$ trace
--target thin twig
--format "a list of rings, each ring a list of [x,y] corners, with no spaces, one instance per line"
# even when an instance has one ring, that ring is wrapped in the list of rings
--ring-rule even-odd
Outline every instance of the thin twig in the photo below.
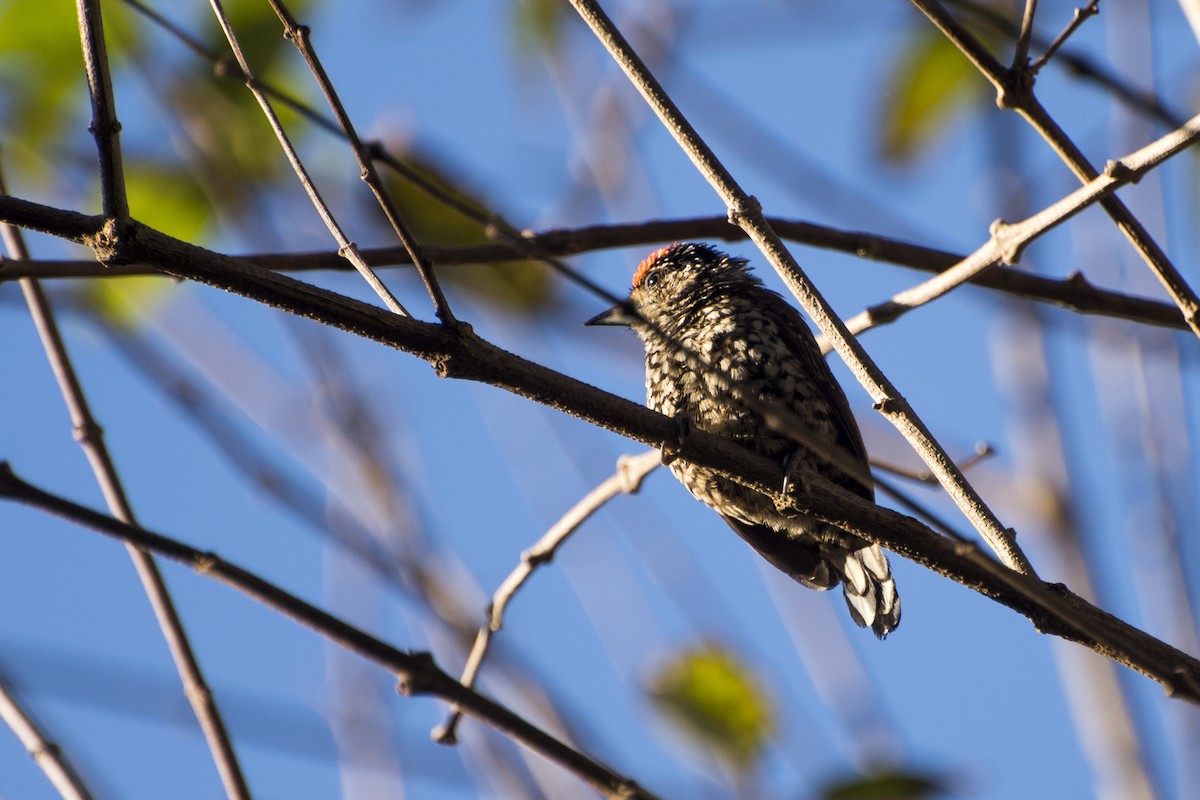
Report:
[[[386,305],[395,313],[405,316],[411,316],[362,258],[356,245],[347,238],[313,182],[285,131],[268,97],[259,84],[252,70],[219,0],[209,0],[213,10],[239,65],[247,87],[251,91],[264,113],[293,169],[325,225],[338,243],[340,255],[352,264]]]
[[[1028,55],[1037,7],[1037,0],[1026,0],[1022,20],[1020,31],[1017,38],[1011,70],[1016,75],[1031,75],[1028,69],[1029,63]]]
[[[77,0],[78,21],[93,117],[89,126],[98,148],[103,213],[113,222],[113,233],[118,239],[123,235],[130,215],[125,185],[119,136],[121,127],[117,117],[99,0]]]
[[[623,456],[618,459],[616,472],[588,493],[557,522],[530,548],[522,553],[519,564],[498,587],[486,611],[486,620],[479,629],[465,665],[460,681],[467,688],[473,687],[494,635],[502,628],[505,610],[512,599],[539,566],[549,563],[566,540],[593,514],[618,494],[632,494],[638,492],[645,477],[661,464],[661,453],[656,449],[634,456]],[[463,711],[455,706],[444,722],[433,731],[434,740],[444,744],[454,744],[457,740],[457,729]]]
[[[928,469],[916,470],[909,470],[890,463],[885,463],[872,459],[871,466],[877,470],[882,470],[914,482],[934,486],[938,485],[937,479]],[[987,442],[981,442],[976,444],[974,452],[968,457],[957,462],[960,470],[966,472],[984,460],[994,455],[996,451]]]
[[[1200,137],[1200,114],[1180,128],[1120,159],[1109,162],[1104,172],[1053,204],[1017,223],[993,222],[990,239],[971,255],[934,277],[860,313],[846,322],[847,329],[855,334],[894,321],[904,314],[943,295],[997,263],[1015,264],[1026,246],[1035,239],[1095,203],[1103,203],[1120,187],[1137,181],[1157,165],[1192,146]]]
[[[1086,6],[1074,10],[1072,21],[1064,29],[1047,47],[1045,51],[1027,70],[1031,75],[1035,75],[1045,66],[1058,50],[1077,29],[1090,17],[1099,14],[1099,0],[1090,0]]]
[[[171,653],[186,696],[196,716],[229,798],[248,800],[250,794],[236,754],[214,697],[207,684],[155,559],[147,552],[131,546],[128,551]],[[95,420],[58,328],[50,302],[36,280],[23,278],[19,284],[71,418],[74,436],[83,449],[111,513],[125,522],[136,524],[134,514],[105,442],[102,428]],[[20,260],[28,255],[20,230],[8,224],[0,224],[0,233],[10,258]],[[0,195],[7,192],[0,172]]]
[[[910,406],[859,345],[801,269],[774,230],[768,224],[757,201],[744,192],[675,105],[595,0],[571,0],[574,7],[659,117],[661,121],[729,209],[730,220],[743,229],[776,270],[786,284],[872,397],[876,408],[893,423],[937,475],[952,498],[1007,567],[1032,575],[1032,567],[1009,531],[999,521],[959,471]]]
[[[430,264],[403,219],[393,199],[384,186],[366,148],[360,139],[341,101],[311,44],[309,26],[299,25],[281,0],[268,0],[284,27],[285,38],[292,42],[300,52],[322,91],[338,123],[343,135],[349,143],[359,164],[361,177],[367,183],[401,243],[415,266],[433,302],[436,316],[445,324],[455,324],[455,319]]]
[[[1100,175],[1074,143],[1050,116],[1033,94],[1026,81],[1016,80],[1011,71],[1004,68],[977,39],[961,25],[935,0],[911,0],[972,62],[997,90],[997,103],[1000,107],[1015,110],[1040,133],[1081,182],[1088,183]],[[1155,240],[1118,197],[1109,195],[1100,203],[1119,229],[1133,245],[1180,309],[1186,322],[1195,334],[1200,338],[1200,298],[1185,280]]]
[[[48,779],[64,800],[91,800],[92,794],[76,771],[65,757],[59,745],[47,737],[40,726],[23,708],[6,683],[0,679],[0,718],[14,733]]]
[[[1079,53],[1064,50],[1056,54],[1056,61],[1069,72],[1083,80],[1089,81],[1112,93],[1116,99],[1134,111],[1156,120],[1169,127],[1177,127],[1184,123],[1186,116],[1167,106],[1164,100],[1155,93],[1132,85],[1100,63]],[[1015,38],[1020,33],[1019,25],[997,9],[994,5],[976,0],[946,0],[947,4],[960,8],[975,16],[995,32]],[[1034,33],[1033,43],[1046,47],[1051,44]]]
[[[123,522],[44,491],[18,478],[6,462],[0,462],[0,496],[20,501],[122,541],[133,547],[152,551],[191,568],[199,574],[225,584],[286,617],[305,626],[334,643],[387,669],[399,679],[399,691],[406,696],[431,695],[461,707],[467,713],[565,768],[610,797],[653,799],[652,795],[626,777],[559,740],[503,706],[460,684],[438,667],[429,653],[406,652],[395,648],[244,569],[210,552],[202,551],[165,536]]]

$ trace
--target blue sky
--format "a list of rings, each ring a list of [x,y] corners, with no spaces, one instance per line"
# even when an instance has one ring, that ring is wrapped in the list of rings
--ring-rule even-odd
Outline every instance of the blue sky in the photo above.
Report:
[[[662,470],[634,497],[620,497],[587,524],[513,602],[495,654],[545,687],[577,727],[581,747],[664,797],[727,797],[721,776],[647,704],[645,679],[678,650],[715,640],[739,654],[772,699],[781,730],[756,776],[763,797],[805,797],[875,758],[942,776],[961,798],[1093,797],[1096,786],[1055,665],[1056,643],[1009,610],[898,557],[891,558],[906,610],[902,627],[883,644],[849,624],[839,597],[802,590],[761,561]],[[328,400],[305,354],[315,327],[207,288],[182,285],[158,301],[138,327],[215,396],[226,393],[234,426],[331,508],[326,491],[370,522],[395,519],[427,544],[422,553],[474,614],[540,534],[639,445],[488,386],[439,379],[426,363],[341,334],[321,339],[385,426],[378,441],[405,490],[391,519],[329,422]],[[983,99],[907,167],[880,162],[876,140],[887,79],[924,20],[906,3],[713,3],[608,5],[624,29],[645,25],[667,37],[673,57],[655,69],[691,121],[768,213],[970,252],[1009,203],[997,188],[1027,180],[1026,213],[1067,194],[1075,180],[1028,127]],[[510,4],[353,2],[307,13],[317,48],[363,133],[412,142],[522,228],[723,214],[725,210],[588,33],[569,16],[556,66],[539,52],[518,53]],[[208,799],[221,791],[127,557],[119,545],[17,505],[0,504],[0,670],[104,797]],[[441,799],[507,796],[475,772],[483,742],[501,742],[468,720],[461,754],[428,741],[446,709],[437,701],[397,697],[387,676],[225,588],[170,564],[163,568],[259,798],[406,796]],[[256,492],[203,433],[88,320],[64,311],[65,337],[142,524],[238,563],[403,648],[430,649],[455,674],[463,655],[421,607]],[[1136,397],[1118,391],[1145,367],[1158,418],[1172,492],[1195,494],[1196,455],[1186,447],[1197,420],[1195,340],[1046,310],[1044,319],[1074,488],[1106,609],[1184,647],[1161,585],[1163,524],[1152,513],[1153,481],[1128,458],[1138,448]],[[969,287],[862,339],[867,350],[955,457],[986,441],[999,451],[969,474],[1004,523],[1015,526],[1043,577],[1055,580],[1060,568],[1019,479],[1027,440],[998,366],[1012,341],[1028,333],[994,295]],[[7,344],[0,451],[26,479],[90,506],[102,505],[14,285],[0,285],[0,335]],[[452,290],[455,312],[500,346],[640,402],[641,350],[632,334],[581,327],[604,301],[563,283],[553,306],[533,320]],[[1070,43],[1187,109],[1196,87],[1196,45],[1171,2],[1140,9],[1105,7]],[[1100,212],[1091,211],[1031,249],[1022,266],[1060,278],[1081,267],[1101,285],[1162,297]],[[1150,774],[1163,798],[1184,798],[1198,718],[1146,679],[1117,670],[1135,703]],[[1049,67],[1038,84],[1047,105],[1098,164],[1163,133],[1135,126],[1103,96]],[[792,250],[837,311],[847,317],[921,280],[922,274],[800,246]],[[1182,158],[1128,194],[1195,286],[1194,166]],[[231,251],[336,249],[296,186],[262,213],[268,229],[215,228],[206,244]],[[357,170],[339,143],[314,131],[300,139],[302,152],[359,245],[392,244],[363,218]],[[117,97],[129,147],[187,148],[137,75],[124,74]],[[834,364],[875,456],[912,467],[918,462],[839,362]],[[0,734],[0,799],[56,796],[14,738]],[[572,258],[591,279],[620,294],[647,246]],[[388,284],[419,317],[433,317],[414,273],[387,271]],[[484,690],[547,723],[513,681],[485,669]],[[533,757],[528,765],[550,796],[578,796],[579,782]],[[1042,31],[1055,32],[1071,13],[1069,3],[1041,3]],[[313,281],[365,297],[356,276],[311,276]],[[939,493],[914,487],[913,493],[968,531]],[[351,764],[336,758],[342,730],[367,734],[354,744]],[[1171,383],[1172,352],[1183,352],[1181,385]],[[34,256],[56,257],[55,244],[34,238]],[[14,195],[45,198],[44,187],[12,185]],[[619,125],[605,137],[605,109],[620,109]],[[1194,516],[1182,552],[1196,555]],[[64,191],[63,205],[99,204]],[[1151,42],[1153,74],[1137,60]],[[595,175],[621,180],[597,192]],[[747,244],[729,248],[761,264]]]

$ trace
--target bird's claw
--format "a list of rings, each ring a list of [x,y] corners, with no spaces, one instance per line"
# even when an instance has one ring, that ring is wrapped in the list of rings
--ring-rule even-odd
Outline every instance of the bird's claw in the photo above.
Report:
[[[676,428],[674,439],[664,440],[660,448],[662,463],[665,467],[676,460],[684,446],[692,428],[692,423],[689,417],[679,412],[673,418]]]

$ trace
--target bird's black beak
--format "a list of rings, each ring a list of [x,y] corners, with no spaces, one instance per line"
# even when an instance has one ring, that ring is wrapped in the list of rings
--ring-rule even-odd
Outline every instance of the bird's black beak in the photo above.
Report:
[[[583,323],[587,326],[614,326],[631,327],[637,319],[624,304],[618,304]]]

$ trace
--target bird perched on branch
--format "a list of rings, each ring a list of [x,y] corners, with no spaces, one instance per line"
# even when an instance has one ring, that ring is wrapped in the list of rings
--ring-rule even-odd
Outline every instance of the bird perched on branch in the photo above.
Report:
[[[637,268],[628,300],[589,320],[587,324],[632,327],[645,345],[647,406],[679,421],[684,431],[689,425],[739,442],[780,463],[789,480],[801,481],[805,467],[868,500],[874,497],[865,448],[846,399],[800,314],[750,272],[746,261],[701,243],[677,243],[654,252]],[[669,469],[695,497],[713,508],[746,541],[774,565],[807,587],[826,591],[840,583],[853,620],[882,638],[896,628],[900,618],[900,602],[886,557],[879,547],[814,517],[781,513],[771,499],[710,469],[676,459]]]

